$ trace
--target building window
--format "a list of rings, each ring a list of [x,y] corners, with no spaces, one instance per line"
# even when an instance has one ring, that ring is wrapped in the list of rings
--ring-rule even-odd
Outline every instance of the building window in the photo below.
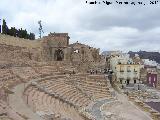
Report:
[[[124,72],[124,68],[122,67],[120,67],[120,72]]]
[[[134,84],[136,84],[136,80],[134,80]]]
[[[151,84],[151,77],[149,77],[149,84]]]
[[[154,81],[155,83],[156,79],[154,76]]]
[[[139,73],[135,72],[133,73],[136,75]]]
[[[120,75],[123,75],[124,74],[124,70],[123,73],[121,70]]]
[[[131,72],[130,66],[127,66],[127,72]]]
[[[74,49],[74,53],[79,53],[79,50],[77,48],[75,51]]]
[[[129,85],[130,81],[130,79],[127,79],[127,85]]]
[[[122,79],[120,79],[120,83],[122,84]]]
[[[134,67],[134,72],[138,72],[137,71]]]

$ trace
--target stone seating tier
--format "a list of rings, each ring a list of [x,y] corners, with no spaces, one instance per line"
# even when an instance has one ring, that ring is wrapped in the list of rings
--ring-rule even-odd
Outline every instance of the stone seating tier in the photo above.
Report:
[[[68,109],[70,108],[68,104],[64,103],[58,99],[55,98],[50,96],[44,92],[42,92],[38,91],[35,87],[32,86],[29,86],[32,87],[32,92],[31,89],[31,88],[30,88],[29,88],[25,91],[25,94],[28,94],[26,93],[32,94],[27,97],[30,99],[29,102],[33,103],[28,105],[30,106],[31,104],[33,108],[35,111],[47,111],[49,113],[59,114],[60,112],[60,116],[64,118],[71,118],[69,117],[76,119],[76,118],[81,120],[81,117],[77,114],[76,110],[72,108],[73,109]],[[27,91],[29,89],[29,90],[30,92]]]
[[[86,75],[82,76],[78,75],[70,75],[60,74],[56,75],[53,71],[53,73],[46,73],[42,72],[38,78],[36,78],[34,84],[28,86],[25,90],[24,94],[24,98],[25,100],[28,104],[35,112],[42,111],[56,115],[60,114],[61,118],[70,118],[71,120],[76,117],[75,116],[75,115],[79,117],[76,118],[82,119],[82,116],[75,110],[81,109],[86,107],[91,103],[98,99],[111,97],[107,83],[103,76],[98,76],[97,75],[95,80],[94,77]],[[73,113],[72,109],[73,110],[75,111]]]

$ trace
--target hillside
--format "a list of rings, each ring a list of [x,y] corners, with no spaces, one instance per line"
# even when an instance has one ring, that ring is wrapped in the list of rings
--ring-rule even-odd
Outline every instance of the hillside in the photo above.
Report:
[[[152,52],[142,51],[134,52],[130,51],[129,50],[128,55],[129,53],[132,58],[135,54],[138,54],[139,55],[141,59],[147,59],[154,60],[158,63],[160,63],[160,53],[158,52]]]

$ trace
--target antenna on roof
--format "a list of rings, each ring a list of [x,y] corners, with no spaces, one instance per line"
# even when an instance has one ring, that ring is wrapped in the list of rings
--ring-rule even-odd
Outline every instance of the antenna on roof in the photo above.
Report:
[[[39,37],[41,38],[43,32],[44,34],[44,31],[43,31],[41,22],[43,21],[39,20],[38,22],[39,26]]]

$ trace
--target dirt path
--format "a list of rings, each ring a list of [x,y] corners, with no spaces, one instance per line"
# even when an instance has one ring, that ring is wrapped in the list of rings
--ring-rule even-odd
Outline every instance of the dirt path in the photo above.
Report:
[[[140,109],[138,107],[128,100],[127,96],[122,93],[119,93],[115,91],[109,83],[108,84],[109,88],[112,92],[113,94],[114,92],[113,97],[117,98],[114,100],[104,100],[96,101],[95,104],[94,103],[92,107],[87,110],[91,115],[93,115],[96,120],[106,120],[104,119],[111,120],[142,120],[152,120],[152,119],[149,114],[148,114]],[[102,114],[105,113],[109,113],[113,115],[113,118],[104,118],[106,117]],[[102,108],[101,110],[102,105],[104,105],[109,106],[102,110]],[[114,102],[115,100],[115,104]],[[112,103],[113,101],[113,105]]]
[[[124,94],[120,94],[116,93],[117,98],[118,100],[121,104],[114,105],[105,111],[108,111],[117,115],[121,117],[125,120],[152,120],[152,118],[145,112],[138,108],[138,107],[128,100],[128,99]]]
[[[20,84],[16,86],[15,87],[13,90],[14,94],[9,95],[9,105],[14,109],[21,114],[26,116],[30,118],[27,120],[43,120],[43,119],[31,110],[26,104],[23,100],[22,96],[24,88],[24,84],[22,84],[24,83]]]

